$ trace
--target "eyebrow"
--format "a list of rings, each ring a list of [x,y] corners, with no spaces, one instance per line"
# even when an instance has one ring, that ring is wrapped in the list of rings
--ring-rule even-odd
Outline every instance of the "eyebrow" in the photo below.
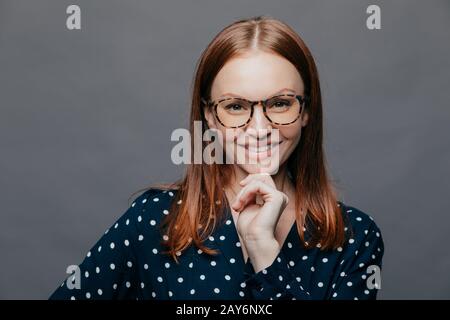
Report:
[[[244,99],[246,98],[237,94],[231,93],[224,93],[224,94],[218,97],[217,100],[224,99],[222,98],[229,97],[235,97],[244,98]],[[295,94],[296,92],[295,90],[288,88],[283,88],[279,90],[271,95],[269,96],[271,97],[282,93],[283,92],[289,91]]]

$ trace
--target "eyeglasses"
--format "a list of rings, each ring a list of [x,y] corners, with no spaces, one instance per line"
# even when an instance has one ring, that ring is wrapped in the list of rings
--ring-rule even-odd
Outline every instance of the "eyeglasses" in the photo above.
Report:
[[[201,101],[208,107],[213,107],[216,118],[224,127],[231,128],[238,128],[247,125],[251,120],[254,110],[254,106],[261,103],[265,117],[272,123],[276,125],[288,125],[294,123],[300,116],[303,109],[310,100],[308,96],[289,94],[276,95],[265,100],[253,101],[247,99],[234,97],[226,98],[217,101],[208,101],[201,97]]]

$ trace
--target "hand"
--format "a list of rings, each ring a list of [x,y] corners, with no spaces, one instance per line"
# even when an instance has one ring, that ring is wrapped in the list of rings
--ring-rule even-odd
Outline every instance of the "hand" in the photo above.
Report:
[[[265,240],[269,238],[275,238],[275,229],[278,221],[281,214],[288,204],[289,200],[286,194],[276,189],[275,183],[269,174],[250,174],[239,183],[243,187],[236,197],[231,206],[235,211],[239,212],[237,223],[237,228],[240,235],[246,240],[254,241]],[[255,204],[257,196],[260,196],[263,202],[262,205]]]
[[[276,189],[275,183],[269,174],[251,174],[239,183],[243,186],[230,207],[239,213],[237,220],[237,229],[244,242],[246,248],[254,266],[255,270],[264,268],[272,262],[280,250],[280,245],[275,237],[275,231],[279,218],[289,202],[287,195]],[[258,194],[261,198],[264,204],[260,205],[255,203]]]

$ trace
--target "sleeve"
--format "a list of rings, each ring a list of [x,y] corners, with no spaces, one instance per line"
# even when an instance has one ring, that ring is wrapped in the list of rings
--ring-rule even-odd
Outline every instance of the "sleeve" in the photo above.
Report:
[[[334,275],[330,300],[375,300],[378,292],[381,288],[381,277],[382,259],[384,252],[384,243],[379,229],[373,221],[365,231],[358,241],[352,238],[349,239],[349,248],[344,256],[343,256],[338,268]]]
[[[138,299],[138,281],[136,278],[137,273],[135,268],[137,268],[136,257],[133,248],[133,242],[138,241],[139,233],[137,230],[135,217],[140,207],[146,200],[145,193],[137,198],[124,214],[112,225],[90,250],[85,257],[81,264],[74,266],[75,272],[69,275],[65,280],[53,293],[49,298],[51,300],[66,300],[95,299],[111,300],[112,299]]]
[[[295,276],[288,263],[287,259],[282,251],[280,251],[277,257],[270,266],[256,273],[249,259],[247,261],[244,272],[247,278],[246,283],[253,299],[258,300],[311,300],[310,293],[305,290],[299,283],[300,278]]]

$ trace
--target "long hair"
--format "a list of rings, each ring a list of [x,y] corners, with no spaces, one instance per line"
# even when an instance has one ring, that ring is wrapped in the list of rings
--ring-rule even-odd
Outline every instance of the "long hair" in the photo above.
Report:
[[[297,69],[305,83],[305,94],[311,97],[305,109],[309,116],[308,123],[303,129],[299,143],[287,161],[287,168],[291,175],[296,192],[295,203],[297,226],[302,245],[307,249],[318,245],[322,250],[336,248],[342,245],[345,240],[344,224],[343,217],[338,204],[336,192],[327,174],[323,144],[322,101],[318,73],[312,54],[298,34],[286,24],[276,19],[266,16],[258,16],[252,18],[239,20],[226,27],[216,35],[203,52],[197,63],[193,81],[190,120],[191,146],[193,151],[193,140],[203,141],[203,148],[207,143],[202,138],[207,126],[203,111],[202,98],[209,99],[211,87],[215,77],[228,60],[247,51],[256,49],[280,55],[292,63]],[[191,161],[187,167],[183,178],[169,185],[158,184],[157,188],[179,190],[161,226],[169,240],[162,242],[167,248],[166,252],[176,261],[179,254],[193,244],[207,254],[217,254],[216,250],[206,247],[203,243],[212,233],[217,225],[223,218],[227,202],[224,190],[234,173],[232,164],[195,164]],[[202,132],[195,136],[194,125],[195,121],[202,121]],[[304,228],[309,228],[310,238],[306,242]]]

